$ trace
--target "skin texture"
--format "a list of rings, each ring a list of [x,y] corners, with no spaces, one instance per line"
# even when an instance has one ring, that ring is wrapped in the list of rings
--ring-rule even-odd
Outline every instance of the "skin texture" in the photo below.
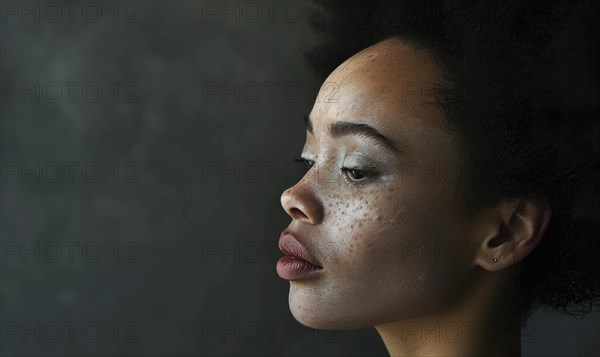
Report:
[[[456,134],[451,131],[441,110],[434,103],[429,89],[442,83],[441,73],[435,62],[424,52],[399,39],[390,39],[363,50],[340,65],[326,80],[310,114],[312,132],[308,131],[302,158],[315,163],[306,175],[295,185],[284,192],[281,198],[282,206],[292,219],[288,228],[323,266],[323,271],[313,279],[290,281],[289,305],[294,317],[305,326],[323,329],[351,329],[375,326],[392,355],[426,355],[489,352],[491,344],[482,338],[467,337],[466,327],[483,329],[493,323],[513,326],[492,342],[501,346],[493,351],[519,355],[519,332],[516,298],[518,292],[510,284],[516,280],[519,261],[533,249],[541,237],[549,219],[549,210],[518,200],[507,201],[473,216],[467,214],[460,202],[462,161],[458,154]],[[331,136],[327,127],[338,122],[362,123],[372,126],[394,143],[399,153],[384,149],[372,139],[358,135]],[[440,338],[449,325],[462,326],[463,338]],[[411,324],[411,331],[429,330],[436,324],[442,327],[432,334],[406,333],[407,322]],[[367,178],[356,171],[348,172],[345,167],[375,174]]]

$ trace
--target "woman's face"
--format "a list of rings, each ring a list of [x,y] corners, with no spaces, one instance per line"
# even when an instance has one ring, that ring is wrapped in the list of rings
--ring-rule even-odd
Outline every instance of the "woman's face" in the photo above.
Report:
[[[310,114],[310,123],[302,157],[315,163],[298,183],[284,192],[281,198],[282,206],[293,219],[288,228],[319,262],[323,269],[309,278],[291,281],[289,299],[290,309],[297,320],[310,327],[329,329],[361,328],[412,317],[424,316],[458,300],[475,270],[469,244],[472,231],[459,203],[459,185],[462,163],[457,153],[454,134],[449,133],[443,113],[433,104],[432,89],[439,81],[438,68],[427,55],[398,40],[387,40],[362,51],[338,67],[327,79]],[[379,132],[387,141],[364,132],[365,127]]]

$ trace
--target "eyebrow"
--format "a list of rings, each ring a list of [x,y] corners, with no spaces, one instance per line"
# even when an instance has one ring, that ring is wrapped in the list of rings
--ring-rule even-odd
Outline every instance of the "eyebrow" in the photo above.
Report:
[[[331,137],[336,138],[349,135],[353,135],[365,137],[372,140],[377,144],[386,149],[396,154],[402,153],[397,147],[397,142],[394,141],[385,136],[375,128],[368,124],[362,123],[356,123],[344,121],[339,121],[329,125],[328,129],[328,133]],[[312,121],[309,115],[305,115],[304,120],[307,131],[314,135]]]

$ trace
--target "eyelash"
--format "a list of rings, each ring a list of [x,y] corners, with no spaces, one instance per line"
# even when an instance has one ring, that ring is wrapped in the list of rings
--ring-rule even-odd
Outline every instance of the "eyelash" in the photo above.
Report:
[[[348,168],[342,167],[341,169],[344,178],[344,182],[348,185],[356,186],[360,186],[366,184],[369,180],[373,178],[377,175],[375,172],[363,170],[356,168]],[[303,157],[298,157],[293,159],[297,162],[304,163],[309,171],[315,163],[314,161],[302,158]],[[353,174],[359,173],[364,178],[358,179],[351,179],[349,175]]]
[[[295,156],[294,161],[304,164],[306,167],[307,171],[311,169],[314,164],[314,161],[305,159],[301,157],[296,157]]]

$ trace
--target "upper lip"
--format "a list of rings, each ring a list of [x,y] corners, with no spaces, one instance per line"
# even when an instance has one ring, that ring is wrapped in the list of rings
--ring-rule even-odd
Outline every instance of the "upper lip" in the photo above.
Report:
[[[285,230],[281,233],[278,244],[280,251],[286,255],[296,257],[306,261],[311,264],[317,267],[322,268],[322,267],[318,261],[302,244],[296,235],[287,230]]]

